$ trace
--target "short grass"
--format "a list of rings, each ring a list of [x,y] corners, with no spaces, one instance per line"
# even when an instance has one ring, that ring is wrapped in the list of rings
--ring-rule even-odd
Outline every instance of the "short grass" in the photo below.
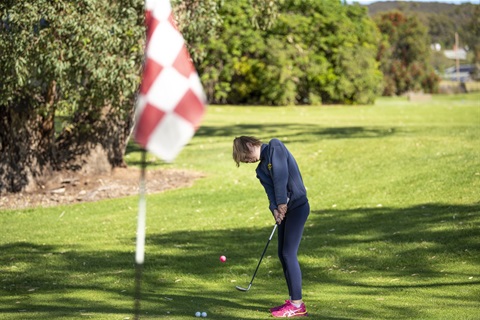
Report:
[[[207,311],[210,319],[269,319],[268,309],[286,299],[286,288],[276,254],[274,237],[250,292],[237,292],[233,286],[248,284],[273,226],[265,194],[254,173],[255,164],[236,168],[231,158],[231,141],[237,135],[255,135],[266,140],[275,137],[282,139],[298,160],[308,191],[312,211],[306,226],[299,256],[304,276],[304,298],[312,319],[480,319],[480,94],[450,96],[436,96],[428,103],[413,103],[400,98],[379,99],[374,106],[350,107],[335,106],[313,107],[259,107],[211,106],[198,133],[173,164],[165,164],[149,155],[149,168],[176,168],[202,172],[206,175],[191,187],[148,196],[146,255],[142,284],[141,319],[192,319],[196,311]],[[134,255],[138,196],[76,205],[0,212],[0,319],[134,319]],[[126,155],[130,164],[136,165],[141,157],[133,144]],[[219,255],[227,255],[227,263],[219,262]]]

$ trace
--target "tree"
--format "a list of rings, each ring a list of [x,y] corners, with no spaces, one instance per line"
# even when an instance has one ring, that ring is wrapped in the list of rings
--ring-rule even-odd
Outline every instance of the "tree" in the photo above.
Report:
[[[464,42],[466,43],[468,47],[473,53],[472,63],[474,64],[475,68],[473,76],[475,80],[480,80],[480,6],[476,5],[473,9],[473,13],[470,19],[466,23],[464,30],[461,34],[465,38]]]
[[[275,22],[262,29],[257,28],[248,21],[258,15],[249,0],[240,0],[235,2],[225,2],[220,11],[223,21],[217,32],[218,38],[210,41],[207,46],[207,59],[200,64],[200,73],[210,101],[217,103],[242,103],[275,105],[325,103],[370,103],[378,93],[382,78],[376,59],[375,50],[379,35],[376,27],[368,17],[366,10],[358,6],[342,5],[339,1],[287,0],[278,2],[278,14]]]
[[[400,95],[409,91],[414,91],[423,90],[427,92],[435,92],[438,86],[439,79],[434,72],[430,62],[430,40],[428,36],[427,29],[419,20],[415,15],[408,16],[398,11],[392,11],[380,15],[375,18],[378,27],[384,37],[384,41],[380,43],[377,59],[381,62],[381,68],[384,75],[384,95]]]
[[[81,170],[85,172],[108,171],[113,166],[123,166],[123,156],[131,127],[135,92],[139,83],[139,74],[143,52],[143,1],[138,0],[109,2],[82,0],[77,2],[40,0],[33,2],[10,1],[3,2],[0,8],[2,25],[0,32],[0,68],[4,73],[0,83],[0,191],[14,192],[35,187],[41,178],[56,170]]]
[[[460,4],[449,3],[445,3],[437,1],[378,1],[368,5],[370,14],[375,17],[383,13],[397,10],[408,16],[412,15],[416,15],[422,24],[428,27],[428,32],[432,42],[441,44],[443,48],[451,48],[455,45],[455,40],[454,36],[455,32],[461,33],[463,38],[467,35],[474,35],[477,29],[472,29],[468,22],[478,16],[478,1],[466,1]]]
[[[206,56],[205,45],[210,39],[216,37],[217,26],[221,23],[222,19],[219,13],[223,0],[172,0],[171,3],[177,25],[185,40],[188,49],[193,61],[197,64],[201,63]]]
[[[5,0],[0,5],[0,68],[3,73],[0,82],[0,192],[15,192],[27,189],[32,189],[51,173],[62,170],[71,170],[89,173],[108,171],[117,166],[124,166],[123,157],[132,126],[136,91],[139,85],[144,49],[144,0],[123,0],[107,1],[81,0],[73,2],[65,0],[51,1],[44,0],[24,1]],[[218,12],[224,0],[172,0],[177,24],[185,37],[191,56],[198,65],[206,56],[205,43],[216,36],[217,26],[222,20]],[[251,25],[268,26],[274,18],[277,7],[268,0],[257,1],[249,0],[255,3]]]
[[[265,44],[262,37],[263,30],[257,27],[258,21],[258,7],[252,6],[251,0],[241,0],[233,2],[227,1],[220,6],[219,13],[222,19],[215,32],[215,37],[211,37],[205,46],[207,53],[204,60],[197,66],[208,98],[211,103],[231,103],[236,104],[258,102],[259,77],[256,73],[263,63],[261,59],[265,51]],[[266,27],[266,21],[259,24]]]
[[[369,18],[365,9],[357,4],[352,6],[347,6],[345,12],[346,18],[344,18],[342,32],[343,38],[338,50],[339,59],[337,59],[336,68],[338,80],[335,86],[336,90],[336,94],[333,98],[343,103],[352,104],[362,104],[373,103],[376,97],[381,93],[383,76],[379,69],[379,65],[376,59],[376,47],[381,37],[373,21]]]
[[[278,23],[272,29],[268,36],[270,42],[275,42],[284,50],[272,50],[269,64],[277,60],[276,56],[289,55],[290,62],[279,69],[279,76],[273,78],[284,79],[285,87],[295,92],[285,91],[285,98],[301,104],[309,104],[322,102],[329,103],[364,104],[373,102],[378,93],[382,78],[375,55],[376,44],[380,36],[374,24],[367,15],[366,9],[358,5],[351,6],[343,5],[338,1],[303,1],[287,0],[281,8]]]
[[[427,21],[428,25],[428,30],[432,43],[439,43],[444,48],[449,48],[453,47],[454,43],[454,39],[451,35],[455,33],[455,26],[454,22],[448,15],[444,14],[430,14]]]

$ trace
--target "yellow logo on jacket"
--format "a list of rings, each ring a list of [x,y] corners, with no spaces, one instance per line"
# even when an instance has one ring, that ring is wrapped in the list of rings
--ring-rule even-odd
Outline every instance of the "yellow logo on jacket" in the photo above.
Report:
[[[272,165],[270,162],[267,166],[269,171],[272,169]]]

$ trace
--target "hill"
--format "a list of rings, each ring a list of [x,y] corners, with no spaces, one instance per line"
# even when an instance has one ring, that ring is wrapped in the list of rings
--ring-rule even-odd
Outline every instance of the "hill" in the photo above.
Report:
[[[407,14],[416,14],[420,19],[428,28],[432,43],[439,43],[444,47],[453,47],[454,43],[454,36],[455,32],[460,33],[461,46],[467,46],[471,47],[480,40],[475,35],[475,29],[478,29],[478,25],[472,29],[474,16],[480,14],[479,5],[470,3],[456,4],[452,4],[436,2],[423,2],[389,1],[384,2],[376,2],[366,5],[370,16],[375,16],[381,13],[396,10],[402,11]]]
[[[390,11],[395,9],[403,11],[409,11],[419,13],[421,12],[431,14],[446,14],[455,16],[462,13],[471,13],[473,12],[472,8],[476,5],[470,3],[458,4],[453,4],[437,2],[417,2],[413,1],[409,2],[403,1],[386,1],[384,2],[374,2],[369,5],[367,5],[370,15],[374,15],[380,12]]]

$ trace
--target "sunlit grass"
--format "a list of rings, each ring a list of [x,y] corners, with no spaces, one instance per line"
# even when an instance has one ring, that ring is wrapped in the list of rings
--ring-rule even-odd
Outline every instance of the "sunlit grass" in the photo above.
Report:
[[[205,176],[190,187],[148,196],[146,256],[142,287],[142,319],[191,319],[196,311],[207,311],[211,319],[267,319],[268,309],[288,297],[276,253],[274,237],[250,292],[237,292],[233,286],[248,284],[273,225],[264,191],[255,176],[253,164],[236,168],[231,156],[231,141],[238,135],[254,135],[266,140],[275,137],[282,139],[297,158],[308,190],[312,211],[307,223],[299,256],[304,276],[304,298],[312,319],[477,319],[479,315],[480,280],[479,276],[480,222],[480,94],[457,96],[436,96],[428,103],[412,103],[403,98],[379,99],[374,106],[350,107],[257,107],[211,106],[199,131],[173,164],[166,164],[148,154],[149,168],[175,168],[202,172]],[[0,212],[0,295],[0,319],[133,319],[135,233],[138,196],[77,205]],[[131,144],[126,158],[130,165],[139,165],[139,149]],[[219,262],[219,255],[227,256],[227,263]]]

